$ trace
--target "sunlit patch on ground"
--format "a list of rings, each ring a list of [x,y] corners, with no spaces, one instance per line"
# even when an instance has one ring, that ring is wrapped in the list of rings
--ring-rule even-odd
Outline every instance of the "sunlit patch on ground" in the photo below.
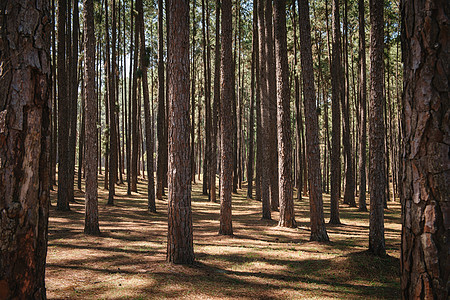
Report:
[[[47,261],[47,295],[49,299],[159,299],[163,298],[206,299],[361,299],[399,298],[399,252],[401,228],[399,203],[389,203],[386,212],[386,245],[389,256],[385,258],[377,258],[366,253],[368,242],[368,213],[362,213],[345,205],[341,205],[341,226],[326,226],[331,242],[323,244],[309,241],[309,203],[306,197],[296,203],[295,211],[298,228],[294,229],[277,227],[278,213],[272,213],[273,221],[261,221],[261,202],[246,199],[246,189],[233,196],[233,226],[235,235],[231,237],[218,235],[219,203],[209,203],[207,197],[202,195],[202,186],[198,183],[193,186],[194,249],[197,263],[192,266],[169,265],[165,262],[167,219],[167,200],[157,201],[157,214],[147,213],[146,181],[141,180],[136,194],[126,196],[126,184],[116,187],[117,194],[114,206],[106,206],[108,193],[104,188],[100,177],[99,200],[100,228],[103,234],[98,238],[83,235],[84,209],[84,193],[76,190],[76,203],[71,203],[71,212],[59,212],[51,208],[49,227],[49,245]],[[329,196],[324,194],[326,221],[329,216]],[[56,204],[56,193],[52,192],[52,204]]]

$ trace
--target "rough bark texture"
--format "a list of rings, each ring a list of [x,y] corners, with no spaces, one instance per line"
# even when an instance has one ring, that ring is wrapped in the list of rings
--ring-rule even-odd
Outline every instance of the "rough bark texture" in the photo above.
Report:
[[[98,150],[97,117],[98,104],[95,89],[95,44],[96,44],[94,32],[94,7],[93,0],[84,0],[84,5],[83,16],[85,21],[84,46],[85,56],[84,69],[85,97],[84,101],[86,118],[85,123],[85,132],[86,138],[85,149],[86,153],[85,164],[85,178],[86,182],[85,201],[85,224],[84,233],[96,235],[100,233],[98,217],[98,194],[97,190],[98,186],[98,177],[97,173],[98,167]]]
[[[139,28],[138,23],[135,18],[136,23],[134,29],[134,38],[135,42],[134,49],[133,76],[132,96],[131,101],[131,120],[130,118],[132,138],[131,149],[131,192],[137,192],[137,186],[139,167],[138,168],[139,153],[139,149],[140,145],[139,141],[140,137],[139,125],[138,102],[138,88],[138,76],[137,72],[138,66],[138,60],[139,54],[138,50],[139,40]]]
[[[168,36],[168,77],[169,89],[168,108],[169,126],[168,130],[169,136],[168,187],[168,231],[167,260],[173,263],[192,264],[194,260],[192,215],[191,208],[191,180],[190,157],[190,131],[189,62],[189,0],[169,0],[168,4],[171,20]]]
[[[323,213],[323,205],[321,180],[320,157],[318,119],[316,105],[314,85],[313,63],[312,58],[311,35],[309,12],[309,5],[307,0],[299,0],[299,11],[300,29],[299,33],[300,41],[301,66],[303,71],[303,82],[304,94],[306,129],[306,148],[308,160],[308,173],[310,206],[311,230],[311,235],[310,239],[313,241],[328,241],[329,239],[326,231]]]
[[[220,194],[220,200],[221,204],[220,213],[220,223],[219,234],[229,235],[233,235],[232,220],[232,208],[233,160],[233,122],[232,118],[233,92],[234,87],[232,81],[233,74],[232,41],[232,5],[231,0],[223,0],[221,6],[222,10],[221,21],[221,43],[222,47],[221,60],[221,89],[220,93],[221,97],[220,103],[221,111],[220,121],[221,137],[221,166],[220,175],[221,179]]]
[[[331,160],[331,184],[330,207],[330,224],[340,224],[339,211],[340,187],[341,159],[340,158],[340,99],[341,95],[340,91],[342,83],[339,80],[339,76],[341,68],[341,60],[340,49],[341,45],[340,40],[339,0],[333,0],[332,9],[332,34],[333,38],[332,47],[331,70],[332,100],[332,137]]]
[[[261,175],[260,179],[262,208],[262,219],[271,219],[270,200],[270,156],[269,151],[270,145],[268,141],[270,133],[268,128],[270,121],[270,114],[267,79],[266,49],[265,27],[264,0],[258,2],[259,47],[259,62],[260,70],[259,75],[260,101],[261,137],[260,142],[262,147],[257,151],[260,151],[261,159]]]
[[[140,61],[142,73],[143,99],[144,104],[145,128],[145,143],[147,155],[147,171],[148,179],[147,183],[148,205],[148,210],[151,212],[156,212],[155,193],[154,171],[153,164],[153,151],[152,122],[151,118],[150,105],[147,70],[147,65],[149,62],[146,58],[145,46],[144,13],[142,0],[136,0],[136,9],[138,12],[138,21],[136,25],[139,26],[140,36]]]
[[[449,280],[450,268],[449,243],[450,239],[450,191],[449,187],[450,177],[450,131],[449,88],[448,81],[450,73],[448,66],[450,48],[449,39],[449,16],[450,6],[448,1],[432,0],[428,1],[402,1],[402,41],[405,87],[403,95],[402,128],[403,137],[402,170],[402,187],[401,192],[402,214],[401,277],[402,299],[448,299],[450,284]]]
[[[68,91],[66,69],[66,62],[65,55],[66,51],[65,30],[67,6],[67,0],[58,0],[58,36],[57,59],[58,94],[58,176],[58,187],[57,210],[69,210],[69,195],[68,191],[69,187],[69,178],[68,174],[69,170],[68,151],[69,124],[68,97]]]
[[[384,92],[383,61],[383,50],[384,46],[383,39],[384,35],[383,10],[383,2],[372,0],[370,2],[370,22],[371,26],[370,37],[370,86],[371,92],[370,96],[369,123],[369,152],[370,150],[369,177],[370,207],[369,236],[369,251],[376,255],[385,255],[384,224],[384,213],[383,206],[386,195],[385,160],[384,154],[385,150],[384,140],[385,136],[383,113]]]
[[[364,0],[359,0],[359,60],[360,60],[359,64],[360,69],[359,76],[359,114],[360,120],[358,154],[359,160],[358,164],[359,172],[359,197],[358,210],[363,211],[367,211],[366,200],[366,151],[367,135],[366,114],[367,116],[366,107],[367,107],[366,100],[366,92],[367,88],[366,83],[366,48],[365,33]]]
[[[286,12],[286,0],[276,0],[274,6],[275,49],[276,61],[277,103],[277,120],[278,142],[278,173],[280,212],[279,226],[292,228],[296,227],[293,197],[292,164],[292,148],[290,116],[290,98],[289,75],[289,70],[287,53]]]
[[[267,142],[269,145],[268,149],[269,157],[269,162],[270,190],[270,203],[272,211],[278,211],[279,205],[278,167],[277,142],[277,95],[275,75],[276,72],[275,67],[275,60],[273,34],[272,9],[272,0],[266,0],[265,15],[265,39],[267,71],[267,91],[269,114],[270,121],[266,127],[268,131]]]
[[[44,278],[47,247],[47,238],[49,205],[50,169],[50,142],[51,88],[50,49],[51,23],[49,1],[31,1],[1,0],[0,6],[0,144],[0,299],[45,299],[46,295]]]
[[[165,135],[165,97],[164,74],[164,66],[163,51],[164,47],[163,13],[163,0],[158,0],[158,100],[157,123],[157,141],[158,139],[157,147],[158,151],[157,156],[157,171],[156,175],[157,179],[157,186],[156,193],[157,199],[162,200],[164,192],[164,179],[165,161],[167,161],[167,138]]]

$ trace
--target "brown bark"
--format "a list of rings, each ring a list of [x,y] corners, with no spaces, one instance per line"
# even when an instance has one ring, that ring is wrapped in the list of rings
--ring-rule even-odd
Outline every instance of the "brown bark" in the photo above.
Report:
[[[131,192],[137,192],[138,171],[139,149],[140,145],[139,140],[139,128],[138,105],[138,77],[137,72],[138,60],[139,56],[138,54],[139,32],[139,27],[135,18],[134,38],[135,42],[134,49],[133,76],[132,94],[131,101],[131,132],[132,136],[131,151]]]
[[[323,206],[321,181],[320,157],[318,119],[314,87],[314,80],[312,56],[311,38],[311,34],[309,12],[309,5],[307,0],[299,0],[299,20],[303,20],[300,23],[300,51],[301,63],[303,74],[303,85],[305,109],[306,136],[308,164],[308,174],[310,201],[311,235],[309,240],[316,241],[328,241],[329,239],[326,231],[323,213]]]
[[[402,133],[403,137],[401,195],[402,213],[401,277],[402,299],[448,299],[449,293],[450,258],[449,254],[450,228],[449,218],[450,214],[449,190],[450,174],[450,163],[449,94],[448,80],[450,73],[448,66],[448,55],[450,48],[448,41],[450,5],[448,1],[435,0],[426,2],[414,1],[401,1],[402,21],[402,44],[405,82],[402,103]]]
[[[221,111],[220,121],[221,139],[221,166],[220,175],[221,179],[220,194],[221,209],[220,210],[220,223],[219,234],[228,235],[233,235],[232,220],[232,203],[233,149],[233,123],[232,119],[233,91],[234,88],[232,79],[233,75],[232,40],[232,5],[231,0],[223,0],[221,6],[222,11],[221,20],[221,44],[222,48],[221,57],[221,89],[220,93],[221,97],[220,103]]]
[[[97,102],[95,88],[95,47],[94,22],[94,7],[93,0],[84,0],[83,7],[83,15],[85,22],[84,47],[85,55],[84,72],[85,94],[84,102],[86,119],[85,123],[86,145],[86,169],[85,214],[85,223],[84,232],[87,234],[98,235],[100,232],[98,218],[98,197],[97,186],[98,182],[97,167],[98,150],[97,125]]]
[[[256,0],[253,4],[253,12],[252,45],[251,75],[251,84],[250,88],[251,90],[250,103],[249,122],[248,126],[249,136],[248,155],[247,166],[247,179],[248,183],[247,192],[247,199],[253,199],[253,185],[254,163],[254,148],[255,130],[254,126],[255,100],[255,87],[255,72],[258,49],[258,42],[257,19],[257,3]]]
[[[60,210],[65,211],[69,210],[69,195],[68,191],[69,187],[69,178],[68,169],[69,171],[68,150],[69,124],[68,95],[67,77],[66,68],[66,39],[65,30],[67,7],[67,0],[58,0],[58,32],[57,65],[58,87],[58,154],[58,188],[57,209]]]
[[[109,120],[109,185],[108,183],[109,191],[107,205],[114,205],[115,186],[117,179],[117,167],[118,163],[117,144],[116,119],[116,87],[115,89],[116,82],[115,78],[116,62],[115,58],[116,52],[115,44],[116,40],[116,28],[115,21],[116,23],[115,8],[115,0],[111,1],[113,7],[112,22],[112,43],[110,44],[109,36],[109,16],[108,12],[109,6],[109,1],[105,0],[105,13],[106,17],[105,21],[106,39],[106,56],[107,60],[106,62],[108,86]],[[112,46],[112,58],[110,55],[110,45]]]
[[[296,227],[294,210],[292,172],[292,148],[290,116],[290,98],[289,75],[289,70],[287,52],[286,14],[286,0],[276,0],[274,6],[275,51],[276,59],[277,103],[277,120],[278,142],[278,174],[279,190],[280,212],[279,226],[292,228]]]
[[[330,207],[330,224],[340,224],[339,211],[340,189],[341,157],[340,159],[340,110],[341,88],[340,76],[341,70],[341,61],[340,48],[341,50],[340,35],[339,0],[333,0],[332,7],[332,34],[333,38],[332,47],[331,70],[332,100],[332,130],[331,167],[331,184]]]
[[[158,151],[157,156],[157,186],[156,193],[157,199],[162,200],[164,192],[164,181],[165,161],[167,161],[167,138],[165,135],[165,97],[164,74],[164,67],[163,52],[164,48],[163,11],[163,0],[158,0],[158,100],[157,123],[157,141],[158,139],[157,147]]]
[[[218,128],[219,123],[218,116],[218,112],[220,105],[220,62],[220,19],[220,0],[216,0],[216,13],[215,26],[216,24],[215,33],[215,48],[214,71],[214,98],[212,115],[212,148],[211,171],[211,179],[210,202],[216,202],[216,178],[217,168]]]
[[[167,261],[174,263],[192,264],[194,262],[192,217],[191,204],[190,136],[190,128],[189,65],[189,0],[168,0],[168,7],[171,19],[168,34],[168,82],[169,90],[168,107],[169,125],[168,129],[169,137],[168,192],[168,230]]]
[[[269,159],[270,193],[271,211],[278,211],[279,205],[278,167],[277,142],[277,88],[274,74],[276,73],[273,35],[272,10],[272,0],[266,0],[265,15],[265,39],[267,71],[267,84],[269,116],[270,120],[267,129],[269,132],[267,141],[269,145],[268,151],[269,151]]]
[[[359,58],[360,62],[359,78],[359,119],[360,117],[359,126],[359,143],[358,154],[359,160],[358,164],[360,181],[359,182],[359,195],[358,210],[363,211],[367,211],[366,200],[366,146],[367,140],[366,115],[367,117],[366,106],[366,55],[365,27],[364,6],[364,0],[359,0]]]
[[[260,179],[262,208],[262,219],[271,219],[270,198],[270,156],[269,151],[270,145],[268,141],[270,133],[268,129],[270,121],[270,113],[267,78],[268,76],[267,72],[266,53],[265,19],[264,8],[264,0],[261,0],[258,4],[258,16],[259,38],[259,55],[260,79],[259,77],[260,95],[261,135],[260,143],[261,143],[261,156],[261,168],[262,170]]]
[[[370,85],[371,91],[370,95],[369,124],[369,149],[370,153],[369,174],[370,209],[369,230],[369,251],[376,255],[385,255],[384,222],[384,213],[383,206],[386,195],[385,162],[384,152],[385,150],[384,137],[383,101],[384,103],[383,54],[384,47],[383,42],[384,33],[383,12],[383,3],[378,1],[370,0],[370,22],[371,26],[370,37]]]
[[[145,143],[147,155],[147,165],[148,183],[147,187],[148,193],[148,210],[151,212],[156,212],[154,180],[153,159],[153,141],[151,125],[149,90],[148,88],[147,65],[149,62],[145,52],[145,46],[144,13],[142,0],[136,0],[136,7],[138,14],[138,23],[140,34],[140,60],[142,75],[143,96],[145,123]]]
[[[192,21],[193,25],[192,36],[192,58],[191,71],[192,69],[191,78],[191,150],[191,169],[192,181],[195,185],[196,180],[195,179],[196,170],[195,157],[195,150],[194,152],[195,146],[195,103],[196,81],[196,57],[195,53],[196,45],[196,34],[197,30],[196,13],[195,14],[196,8],[196,0],[194,0],[192,7]]]
[[[23,2],[12,0],[0,1],[0,71],[0,154],[0,227],[0,299],[46,299],[44,275],[47,243],[50,186],[51,98],[51,70],[50,66],[51,22],[49,1],[33,2]]]

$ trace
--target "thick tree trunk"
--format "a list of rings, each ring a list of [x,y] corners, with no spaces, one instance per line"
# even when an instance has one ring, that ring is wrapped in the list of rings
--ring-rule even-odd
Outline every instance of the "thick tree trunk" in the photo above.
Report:
[[[371,26],[370,37],[370,84],[371,92],[370,96],[369,123],[369,152],[370,150],[369,177],[370,207],[369,238],[369,251],[376,255],[385,255],[384,222],[384,214],[383,205],[386,197],[385,160],[384,154],[385,148],[384,124],[383,113],[384,91],[383,87],[384,83],[383,76],[383,53],[384,49],[383,42],[384,33],[383,12],[384,7],[382,2],[370,0],[370,22]]]
[[[223,0],[221,6],[222,10],[221,21],[221,43],[222,47],[221,60],[221,89],[220,93],[221,97],[220,103],[221,111],[220,123],[221,135],[221,172],[220,200],[221,204],[220,215],[220,223],[219,234],[228,235],[233,235],[232,220],[232,209],[233,159],[233,140],[232,136],[233,132],[232,109],[233,83],[232,79],[233,75],[232,50],[232,5],[231,0]]]
[[[165,172],[164,162],[167,161],[167,146],[165,132],[165,96],[164,73],[164,61],[163,57],[164,53],[164,49],[163,6],[163,0],[158,0],[158,100],[157,123],[157,137],[158,141],[157,166],[157,182],[156,193],[157,199],[162,200],[164,192],[164,182]]]
[[[0,299],[45,299],[45,263],[46,259],[50,185],[51,99],[51,70],[50,66],[51,22],[49,1],[33,2],[23,2],[12,0],[0,1],[0,19],[2,23],[0,31],[0,64],[3,68],[0,72],[0,152],[1,169],[0,167]]]
[[[97,102],[95,88],[95,48],[94,7],[93,0],[84,0],[83,7],[83,15],[85,22],[84,46],[85,56],[84,70],[85,96],[84,102],[86,119],[85,127],[86,133],[86,169],[85,214],[85,222],[84,233],[89,234],[96,235],[100,234],[98,216],[98,204],[97,191],[98,187],[97,162],[98,141],[97,134]]]
[[[169,126],[168,130],[169,136],[168,194],[168,231],[167,260],[173,263],[192,264],[194,260],[193,241],[193,234],[191,202],[190,137],[190,130],[189,63],[189,1],[183,0],[168,0],[171,21],[168,34],[168,82],[169,89],[168,108]]]
[[[328,241],[329,239],[326,231],[323,213],[323,206],[321,182],[320,153],[319,142],[318,116],[317,113],[314,86],[314,79],[311,40],[311,34],[309,12],[309,5],[307,0],[299,0],[299,19],[303,21],[300,24],[300,48],[301,64],[303,72],[303,85],[305,109],[307,154],[308,160],[308,174],[310,201],[311,234],[310,241]]]
[[[332,48],[331,71],[332,97],[332,128],[331,171],[331,184],[330,207],[330,224],[340,224],[339,211],[340,189],[341,157],[340,159],[340,109],[341,87],[340,77],[341,69],[341,60],[340,49],[341,49],[340,36],[339,0],[333,0],[332,9],[332,33],[333,39]]]
[[[279,190],[280,212],[279,226],[292,228],[296,227],[294,210],[292,172],[292,142],[291,138],[290,109],[289,69],[287,53],[286,13],[286,0],[275,1],[274,10],[275,48],[276,61],[277,103],[277,120],[278,142],[278,174]]]
[[[405,82],[402,105],[402,133],[403,137],[401,202],[402,206],[401,284],[403,299],[448,299],[449,293],[450,258],[449,254],[450,228],[450,204],[449,200],[450,164],[449,97],[448,79],[450,75],[448,67],[448,55],[450,48],[448,41],[450,5],[448,1],[435,0],[426,2],[403,0],[401,5],[402,17],[402,44]]]

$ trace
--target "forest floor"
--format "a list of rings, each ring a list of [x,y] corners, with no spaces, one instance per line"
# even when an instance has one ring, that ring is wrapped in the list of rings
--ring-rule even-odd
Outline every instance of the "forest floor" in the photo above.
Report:
[[[76,202],[71,204],[71,212],[60,212],[55,210],[56,192],[51,193],[52,204],[49,223],[49,240],[46,276],[47,295],[49,299],[302,299],[400,299],[399,267],[400,229],[400,204],[390,202],[385,213],[385,230],[387,257],[380,258],[369,255],[366,251],[368,244],[368,213],[341,204],[340,212],[342,225],[334,226],[327,224],[327,229],[330,239],[329,243],[309,242],[309,202],[307,197],[295,202],[295,210],[298,229],[277,228],[278,212],[272,214],[273,221],[261,221],[261,202],[247,199],[244,187],[238,194],[233,194],[233,222],[234,236],[218,236],[220,203],[209,203],[207,197],[202,195],[202,184],[193,184],[192,200],[194,233],[194,248],[196,263],[192,266],[166,264],[167,210],[167,199],[157,202],[157,213],[147,213],[146,182],[141,180],[138,186],[138,193],[126,196],[126,184],[118,185],[114,206],[106,206],[108,192],[99,186],[99,212],[101,237],[84,236],[84,192],[75,190]],[[329,195],[324,194],[325,220],[329,219]],[[103,185],[103,178],[99,177],[99,185]]]

